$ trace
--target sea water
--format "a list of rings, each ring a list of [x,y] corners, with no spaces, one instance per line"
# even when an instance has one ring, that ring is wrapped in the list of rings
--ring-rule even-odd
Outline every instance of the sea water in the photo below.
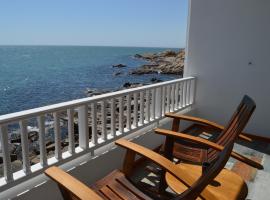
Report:
[[[0,115],[38,107],[70,100],[86,97],[85,92],[87,88],[93,88],[109,90],[114,90],[120,87],[126,82],[139,82],[144,83],[149,82],[151,78],[155,77],[162,80],[168,80],[176,78],[176,76],[151,74],[145,75],[128,75],[129,71],[146,63],[146,61],[135,59],[133,55],[146,53],[161,52],[168,49],[160,48],[119,47],[71,46],[0,46]],[[120,63],[128,66],[124,68],[114,68],[111,66]],[[123,72],[118,77],[113,74],[117,72]]]

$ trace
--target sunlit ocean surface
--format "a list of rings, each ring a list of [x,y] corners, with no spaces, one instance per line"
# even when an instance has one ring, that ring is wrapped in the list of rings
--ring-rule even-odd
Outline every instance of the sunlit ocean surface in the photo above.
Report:
[[[0,115],[23,110],[65,101],[86,97],[85,92],[87,88],[92,88],[113,90],[119,88],[126,82],[147,82],[154,77],[164,80],[168,80],[176,78],[176,76],[162,75],[155,74],[138,76],[128,75],[128,71],[145,63],[145,61],[132,58],[135,54],[139,54],[151,52],[160,52],[166,50],[161,48],[114,47],[73,46],[0,46]],[[112,68],[112,65],[121,63],[128,66],[125,68]],[[118,76],[112,75],[119,70],[125,74]]]

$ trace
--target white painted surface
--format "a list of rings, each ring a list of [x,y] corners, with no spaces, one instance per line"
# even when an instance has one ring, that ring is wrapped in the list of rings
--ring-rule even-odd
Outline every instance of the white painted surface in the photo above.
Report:
[[[188,29],[187,54],[187,66],[185,69],[185,76],[197,76],[196,103],[197,115],[225,124],[245,93],[254,99],[257,104],[257,108],[246,130],[251,133],[270,137],[269,115],[270,113],[270,52],[270,0],[190,0],[190,23]]]

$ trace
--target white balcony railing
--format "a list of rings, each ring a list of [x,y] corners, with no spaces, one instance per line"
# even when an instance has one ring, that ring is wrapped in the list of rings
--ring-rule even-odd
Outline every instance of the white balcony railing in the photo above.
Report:
[[[115,140],[163,118],[165,112],[173,112],[186,108],[194,103],[195,81],[195,77],[189,77],[141,87],[114,92],[88,98],[85,98],[38,108],[0,116],[0,134],[3,165],[3,176],[0,180],[0,190],[5,186],[11,186],[20,180],[32,177],[37,173],[40,173],[48,166],[56,163],[61,164],[90,151],[94,155],[94,150]],[[15,172],[12,166],[9,146],[11,141],[10,136],[10,126],[17,125],[20,136],[21,154],[22,165],[21,170]],[[39,158],[38,162],[34,164],[30,162],[29,149],[30,144],[28,126],[30,124],[37,124],[36,129],[38,133]],[[51,128],[53,131],[50,145],[54,153],[49,155],[46,141]],[[61,129],[66,126],[66,134]],[[78,124],[78,130],[73,126]]]

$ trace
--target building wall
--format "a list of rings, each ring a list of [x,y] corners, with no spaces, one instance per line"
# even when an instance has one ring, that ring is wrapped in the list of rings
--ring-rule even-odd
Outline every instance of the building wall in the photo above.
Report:
[[[251,133],[270,137],[269,115],[270,115],[270,56],[270,0],[190,0],[190,9],[188,33],[187,46],[187,58],[185,72],[184,76],[197,76],[196,107],[198,116],[205,117],[223,124],[227,122],[230,116],[240,101],[244,94],[250,95],[256,102],[257,108],[246,130]]]

